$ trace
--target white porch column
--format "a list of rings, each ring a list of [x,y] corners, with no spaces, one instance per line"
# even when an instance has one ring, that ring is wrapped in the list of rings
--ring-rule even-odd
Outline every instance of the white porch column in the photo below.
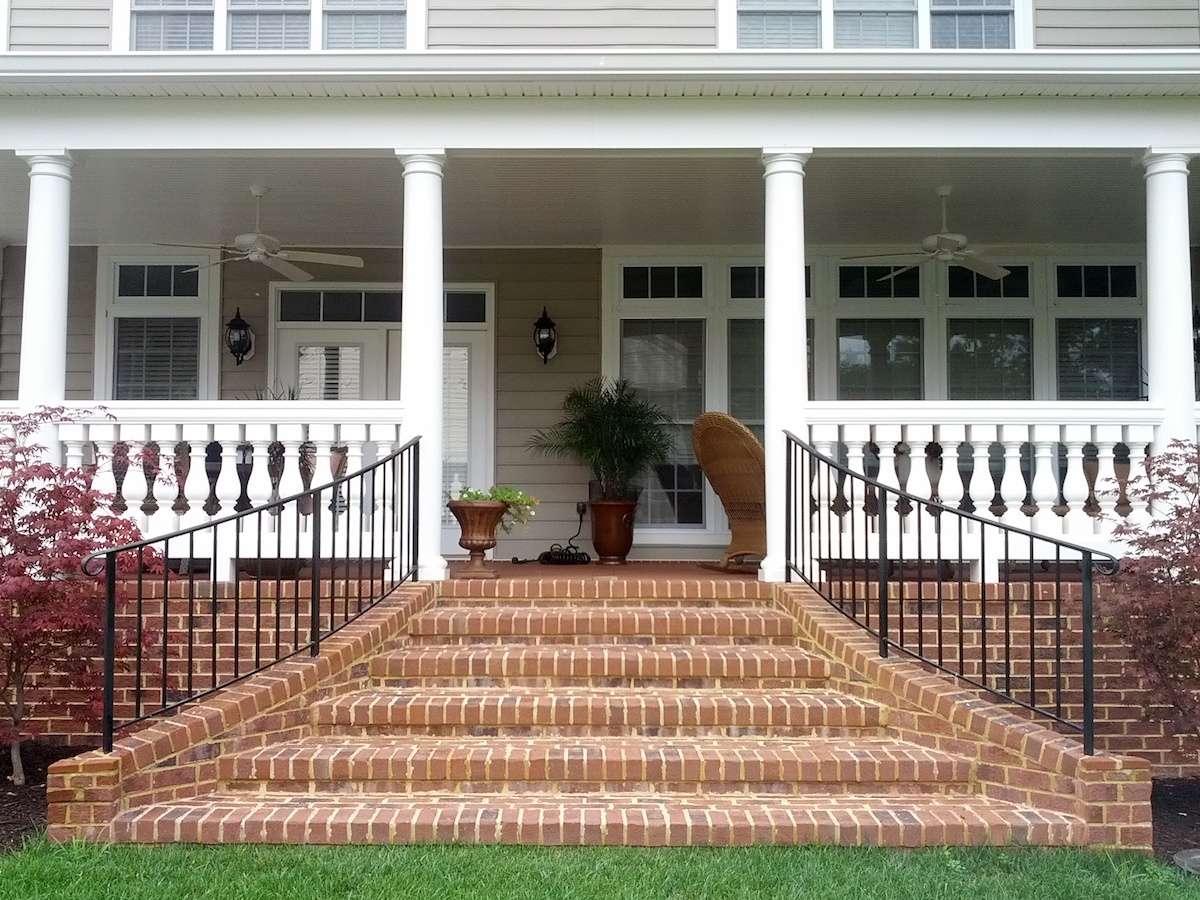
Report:
[[[30,185],[24,284],[18,398],[22,405],[54,404],[65,399],[65,379],[67,336],[68,272],[71,173],[72,159],[65,149],[45,150],[17,150],[17,155],[28,162],[30,173]]]
[[[442,181],[445,158],[442,150],[396,151],[404,165],[403,282],[403,316],[401,362],[402,441],[420,435],[419,510],[418,535],[419,540],[418,577],[422,580],[439,581],[447,578],[447,564],[441,553],[442,512],[447,498],[443,497],[443,270]]]
[[[784,581],[786,558],[786,461],[784,429],[803,438],[804,406],[807,396],[805,257],[803,194],[805,164],[811,153],[811,149],[790,148],[764,150],[765,186],[764,417],[767,517],[767,553],[759,568],[760,581]]]
[[[1147,229],[1147,363],[1149,402],[1165,410],[1163,426],[1154,444],[1155,449],[1165,448],[1173,438],[1196,441],[1196,436],[1188,194],[1188,154],[1181,152],[1156,152],[1152,150],[1144,156],[1146,191]]]

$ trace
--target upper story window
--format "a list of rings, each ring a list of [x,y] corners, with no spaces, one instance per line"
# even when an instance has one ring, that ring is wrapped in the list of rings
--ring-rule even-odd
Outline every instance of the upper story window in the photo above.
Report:
[[[1008,49],[1014,46],[1013,40],[1014,0],[931,0],[930,18],[931,44],[933,48],[984,49]]]
[[[309,0],[229,0],[229,47],[233,50],[260,50],[307,49],[310,45]]]
[[[214,14],[213,0],[131,0],[131,49],[143,51],[213,50]]]
[[[917,46],[917,16],[915,0],[834,0],[834,45],[839,48],[913,48]]]
[[[819,48],[821,40],[820,0],[738,0],[737,26],[738,30],[738,46],[747,48]]]
[[[406,46],[406,0],[324,0],[324,44],[327,49],[369,49],[402,48]]]

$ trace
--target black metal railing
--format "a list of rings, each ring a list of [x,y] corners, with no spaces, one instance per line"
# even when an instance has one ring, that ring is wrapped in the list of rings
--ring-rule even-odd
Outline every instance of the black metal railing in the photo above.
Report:
[[[893,648],[1081,735],[1086,753],[1094,752],[1094,697],[1093,605],[1096,574],[1114,574],[1118,561],[1111,555],[910,494],[854,471],[788,432],[786,436],[786,580],[798,577],[836,609],[878,638],[879,655],[887,657]]]
[[[418,552],[419,437],[359,470],[293,496],[167,534],[99,552],[84,561],[84,572],[103,576],[106,608],[102,729],[103,749],[111,750],[115,732],[200,699],[304,651],[316,656],[323,640],[391,594],[401,584],[415,576]]]

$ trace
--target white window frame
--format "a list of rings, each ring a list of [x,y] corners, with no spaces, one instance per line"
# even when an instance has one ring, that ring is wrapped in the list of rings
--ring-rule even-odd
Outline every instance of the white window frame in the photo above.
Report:
[[[216,400],[219,396],[221,281],[218,267],[206,268],[219,259],[219,252],[201,250],[181,252],[170,248],[135,246],[103,246],[99,250],[97,268],[96,321],[94,340],[94,397],[98,400],[110,400],[113,396],[115,323],[116,318],[180,317],[200,319],[198,366],[198,401]],[[118,267],[124,265],[196,265],[201,267],[198,273],[198,297],[194,299],[118,299],[116,290]]]
[[[224,8],[223,39],[223,49],[240,55],[251,53],[302,53],[322,48],[321,42],[313,43],[314,34],[320,32],[323,19],[323,9],[318,9],[318,0],[308,0],[308,6],[303,9],[296,7],[274,7],[258,8],[248,7],[232,8],[230,0],[213,0]],[[234,18],[239,15],[264,15],[306,14],[309,18],[308,29],[308,46],[301,48],[274,48],[266,49],[251,47],[234,49],[232,46]]]
[[[1013,46],[1008,52],[1035,49],[1034,32],[1033,0],[1014,0],[1013,14]],[[717,19],[718,30],[717,48],[721,50],[738,50],[737,0],[718,0]],[[931,0],[916,0],[917,46],[911,49],[879,48],[877,52],[906,53],[931,49]],[[872,52],[869,50],[835,47],[833,0],[821,0],[820,16],[821,30],[820,50],[849,53]],[[984,54],[1004,53],[1004,49],[958,49],[944,48],[933,52],[947,53]],[[796,49],[741,48],[742,52],[763,53],[796,53]]]
[[[403,46],[392,48],[339,48],[329,51],[338,53],[359,51],[382,52],[394,52],[406,49],[409,42],[408,28],[409,24],[409,15],[407,7],[407,0],[398,0],[391,9],[376,9],[366,8],[361,10],[341,8],[330,9],[320,0],[310,0],[314,18],[313,32],[310,41],[310,47],[330,50],[327,45],[328,37],[328,23],[331,16],[352,15],[356,13],[370,14],[401,13],[404,17],[405,37]],[[319,19],[317,19],[318,3],[320,7]]]

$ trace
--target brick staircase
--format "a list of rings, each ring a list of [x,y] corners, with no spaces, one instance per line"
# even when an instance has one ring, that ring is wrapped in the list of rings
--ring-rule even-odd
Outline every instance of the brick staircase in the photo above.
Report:
[[[113,818],[106,835],[116,841],[373,843],[431,841],[573,844],[691,845],[828,843],[909,846],[936,844],[1074,844],[1088,841],[1088,826],[1070,811],[1000,799],[980,790],[978,759],[912,740],[912,713],[899,714],[866,691],[848,692],[846,667],[805,645],[796,619],[772,605],[769,592],[751,582],[671,581],[571,597],[535,581],[449,582],[436,603],[408,620],[408,638],[370,657],[357,683],[307,705],[308,722],[294,737],[217,756],[212,791],[124,809]]]

